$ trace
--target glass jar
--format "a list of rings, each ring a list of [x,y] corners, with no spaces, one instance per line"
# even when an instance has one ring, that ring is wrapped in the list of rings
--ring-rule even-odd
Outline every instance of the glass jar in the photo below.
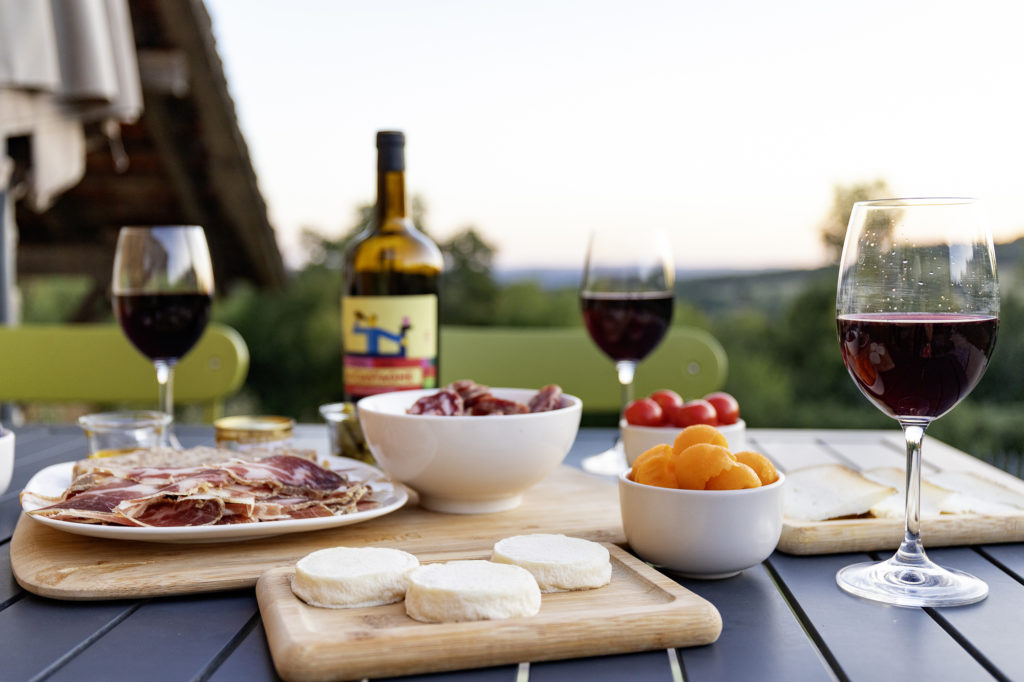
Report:
[[[295,422],[292,418],[280,416],[257,416],[241,415],[221,418],[214,421],[216,443],[218,447],[238,451],[244,451],[252,449],[274,449],[291,445]]]

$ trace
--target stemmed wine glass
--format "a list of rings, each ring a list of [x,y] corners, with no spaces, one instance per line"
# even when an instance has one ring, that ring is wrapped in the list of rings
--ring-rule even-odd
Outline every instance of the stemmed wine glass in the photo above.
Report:
[[[614,229],[598,230],[592,233],[587,251],[580,294],[583,319],[588,332],[598,347],[613,360],[621,390],[621,399],[623,410],[632,398],[632,383],[637,365],[662,341],[669,327],[673,311],[674,264],[667,235],[662,229]],[[625,456],[618,442],[613,448],[584,460],[583,467],[592,473],[616,475],[626,468]]]
[[[980,201],[974,199],[932,198],[858,202],[853,207],[840,266],[837,295],[837,324],[843,360],[858,388],[875,406],[899,422],[906,438],[907,458],[905,535],[898,552],[886,562],[854,564],[839,570],[836,580],[841,588],[855,595],[899,606],[952,606],[984,600],[989,588],[982,580],[961,571],[941,568],[926,557],[920,535],[920,491],[921,449],[925,430],[931,421],[947,413],[974,388],[988,365],[998,331],[999,300],[994,245]]]
[[[214,286],[212,264],[203,229],[198,226],[158,226],[154,227],[122,227],[119,233],[114,262],[112,284],[115,314],[123,331],[134,347],[154,363],[158,385],[160,410],[173,416],[173,371],[176,364],[198,341],[208,322]],[[167,444],[180,448],[171,426],[166,431]]]

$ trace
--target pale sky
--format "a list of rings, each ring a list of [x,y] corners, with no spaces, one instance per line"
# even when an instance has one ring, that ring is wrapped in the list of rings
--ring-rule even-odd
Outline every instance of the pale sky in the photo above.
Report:
[[[818,227],[831,206],[833,185],[884,179],[898,196],[977,196],[985,199],[997,242],[1024,235],[1024,4],[1012,0],[704,1],[442,0],[207,0],[229,86],[280,244],[295,265],[297,236],[304,225],[334,237],[354,225],[356,206],[374,201],[375,133],[382,128],[406,131],[407,191],[425,197],[429,230],[440,240],[472,224],[496,247],[499,266],[579,265],[592,227],[660,224],[671,232],[678,267],[812,267],[825,262]]]

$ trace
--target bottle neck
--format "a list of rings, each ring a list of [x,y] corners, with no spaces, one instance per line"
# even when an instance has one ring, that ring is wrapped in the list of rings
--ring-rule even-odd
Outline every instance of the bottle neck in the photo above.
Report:
[[[405,190],[405,180],[403,171],[380,171],[378,175],[378,181],[376,211],[376,229],[380,231],[390,231],[394,229],[407,217]]]

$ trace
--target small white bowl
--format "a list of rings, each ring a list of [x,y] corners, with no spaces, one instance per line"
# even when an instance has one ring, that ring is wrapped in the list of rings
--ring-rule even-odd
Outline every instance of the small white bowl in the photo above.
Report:
[[[623,528],[628,543],[641,559],[687,577],[713,579],[729,577],[760,563],[773,553],[781,534],[785,477],[780,471],[778,482],[753,489],[714,491],[670,489],[636,483],[627,477],[628,471],[620,475],[618,485]]]
[[[12,479],[14,459],[15,441],[15,435],[13,431],[1,429],[2,433],[0,436],[0,494],[4,493],[8,488]]]
[[[620,432],[627,461],[630,466],[640,454],[653,447],[660,444],[672,444],[682,428],[673,426],[653,427],[629,425],[624,419],[620,421]],[[741,419],[734,424],[715,427],[727,438],[729,450],[734,453],[747,449],[746,430],[746,423]]]
[[[405,412],[420,397],[435,394],[437,389],[393,392],[366,397],[358,402],[357,408],[367,445],[381,468],[419,493],[421,506],[436,511],[452,513],[487,513],[507,510],[519,506],[523,492],[544,478],[562,462],[574,442],[580,422],[583,402],[575,396],[565,395],[568,406],[551,411],[523,414],[475,416],[410,415]],[[534,389],[491,388],[492,395],[525,403],[538,392]]]

